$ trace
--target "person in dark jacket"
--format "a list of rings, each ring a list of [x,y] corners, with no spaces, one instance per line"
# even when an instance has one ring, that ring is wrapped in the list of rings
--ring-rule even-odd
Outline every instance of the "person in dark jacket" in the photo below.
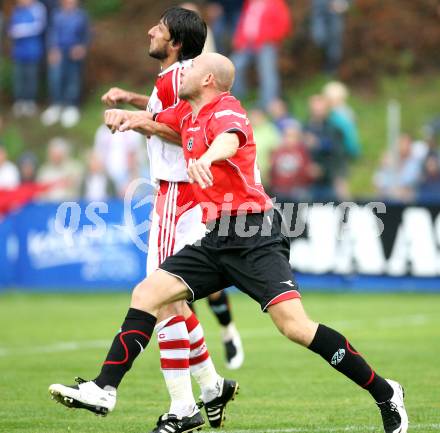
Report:
[[[51,25],[48,34],[48,74],[51,105],[42,115],[41,120],[47,126],[53,125],[60,120],[63,127],[71,127],[77,124],[80,118],[79,106],[82,86],[82,71],[87,52],[89,40],[89,19],[86,13],[79,5],[78,0],[61,0],[59,9],[54,12]]]
[[[14,86],[14,100],[13,111],[15,116],[31,116],[35,114],[36,110],[36,101],[38,92],[39,74],[41,64],[44,54],[44,40],[43,36],[46,25],[46,9],[38,0],[17,0],[17,4],[13,11],[9,24],[8,34],[12,42],[12,58],[14,66],[13,78]]]

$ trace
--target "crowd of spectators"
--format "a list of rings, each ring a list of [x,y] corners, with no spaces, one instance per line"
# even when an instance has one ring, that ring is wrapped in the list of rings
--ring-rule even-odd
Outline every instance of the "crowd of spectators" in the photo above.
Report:
[[[42,2],[35,0],[17,0],[11,15],[5,24],[6,32],[11,44],[11,57],[13,64],[13,89],[14,103],[12,109],[16,117],[31,117],[37,115],[37,102],[40,94],[41,72],[46,71],[47,86],[49,93],[50,106],[41,114],[41,121],[48,126],[60,122],[64,127],[68,128],[77,124],[80,118],[79,108],[82,85],[82,71],[87,52],[90,36],[89,20],[87,14],[79,5],[79,0],[46,0]]]
[[[141,178],[148,180],[148,160],[144,138],[139,134],[134,132],[113,134],[103,125],[98,128],[93,145],[78,159],[74,158],[72,143],[61,137],[53,137],[47,145],[45,161],[39,161],[34,153],[26,151],[17,159],[17,164],[10,160],[6,148],[0,144],[0,195],[4,193],[13,193],[18,197],[25,195],[26,199],[36,198],[43,201],[53,202],[72,201],[83,199],[90,201],[105,201],[110,198],[117,197],[123,198],[132,181]]]
[[[382,156],[380,165],[374,175],[373,179],[376,189],[377,195],[383,199],[388,201],[430,203],[440,201],[440,151],[437,143],[438,131],[432,131],[424,141],[415,139],[408,133],[400,133],[396,148],[388,150]]]
[[[281,201],[343,201],[351,198],[348,179],[352,163],[362,155],[354,111],[348,104],[348,88],[334,79],[324,86],[321,93],[309,96],[306,118],[300,120],[295,118],[280,95],[280,80],[278,66],[278,54],[282,41],[292,34],[293,26],[286,0],[206,0],[199,9],[194,3],[186,2],[181,5],[203,13],[209,24],[207,51],[218,51],[230,56],[236,67],[236,78],[233,93],[240,98],[247,95],[247,69],[254,60],[259,84],[258,97],[249,113],[254,132],[262,184]],[[76,0],[16,0],[17,5],[4,26],[12,43],[12,55],[14,62],[14,115],[29,116],[36,114],[37,86],[43,60],[48,59],[46,67],[50,105],[40,116],[44,125],[51,125],[59,121],[67,128],[79,122],[82,68],[90,39],[88,16]],[[105,200],[111,197],[123,197],[131,180],[149,177],[145,141],[138,133],[111,134],[104,124],[97,128],[94,143],[79,162],[71,156],[71,145],[63,138],[54,138],[48,143],[46,161],[39,164],[34,154],[26,152],[17,159],[17,166],[9,160],[6,149],[0,145],[0,189],[13,189],[23,184],[44,186],[43,190],[38,189],[41,199],[53,201],[74,200],[81,197],[90,200]],[[440,162],[434,133],[428,141],[417,141],[407,134],[402,134],[395,149],[385,153],[373,180],[378,195],[385,200],[409,201],[414,200],[438,200],[440,193]],[[353,0],[311,0],[309,15],[311,39],[323,50],[323,67],[328,74],[335,75],[341,62],[344,16]]]

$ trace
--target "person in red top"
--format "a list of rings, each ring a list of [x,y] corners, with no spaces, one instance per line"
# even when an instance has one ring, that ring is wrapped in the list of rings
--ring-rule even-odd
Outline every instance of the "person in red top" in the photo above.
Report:
[[[210,293],[233,284],[258,302],[263,311],[267,311],[279,331],[289,339],[320,355],[333,367],[360,386],[369,391],[379,406],[382,415],[385,433],[408,433],[408,419],[404,405],[403,389],[399,383],[380,377],[343,335],[328,327],[312,321],[304,311],[297,286],[293,279],[289,262],[290,244],[288,238],[282,233],[282,215],[270,206],[263,188],[258,185],[257,176],[251,176],[250,167],[254,164],[256,151],[247,117],[237,101],[228,94],[234,78],[234,68],[230,60],[218,54],[211,53],[199,56],[183,72],[179,96],[190,103],[193,112],[188,112],[183,102],[167,113],[173,128],[182,127],[184,154],[188,169],[188,173],[198,200],[224,197],[224,201],[212,203],[220,217],[211,221],[210,231],[197,244],[187,245],[176,254],[167,258],[154,273],[137,285],[132,294],[131,306],[122,325],[123,334],[136,334],[136,340],[115,338],[99,375],[121,381],[139,353],[139,344],[145,347],[154,328],[157,314],[162,306],[179,299],[193,300],[205,297]],[[109,396],[110,391],[85,382],[78,385],[76,395],[87,400],[89,404],[98,404]],[[116,362],[127,358],[129,367],[122,369]],[[231,180],[226,188],[221,182],[229,176],[241,179]]]
[[[278,50],[281,43],[289,34],[292,27],[289,8],[284,0],[245,0],[242,13],[233,40],[234,51],[231,58],[236,68],[236,77],[233,90],[233,94],[240,98],[247,94],[247,69],[251,61],[255,59],[256,66],[260,87],[259,104],[261,109],[268,109],[270,104],[279,97],[280,85],[278,66]]]
[[[298,201],[302,200],[306,200],[310,199],[308,189],[312,182],[319,174],[319,167],[313,163],[309,154],[308,150],[302,140],[301,124],[293,124],[286,127],[283,136],[281,146],[276,149],[271,155],[270,186],[271,194],[275,195],[279,201],[284,202],[294,200]]]

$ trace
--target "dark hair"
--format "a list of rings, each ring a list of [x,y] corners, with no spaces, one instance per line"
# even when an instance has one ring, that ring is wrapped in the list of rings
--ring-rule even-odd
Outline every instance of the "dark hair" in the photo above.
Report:
[[[161,17],[161,19],[168,29],[172,40],[174,44],[182,44],[178,59],[180,61],[194,58],[201,54],[205,43],[207,32],[207,28],[206,24],[200,16],[195,12],[179,7],[171,7],[165,11]]]

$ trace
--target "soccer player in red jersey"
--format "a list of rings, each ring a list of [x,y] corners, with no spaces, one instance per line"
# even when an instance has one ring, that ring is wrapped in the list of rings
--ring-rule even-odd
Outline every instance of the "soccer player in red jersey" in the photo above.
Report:
[[[251,127],[246,114],[237,100],[228,93],[233,83],[234,67],[226,57],[212,53],[198,56],[183,73],[179,96],[189,102],[191,110],[184,101],[156,116],[156,120],[163,121],[181,132],[185,159],[196,198],[204,208],[204,217],[211,230],[196,244],[186,246],[176,254],[167,258],[154,273],[137,285],[133,291],[131,306],[121,328],[126,338],[115,337],[105,364],[98,377],[105,377],[120,381],[139,353],[137,337],[145,347],[154,328],[157,314],[162,306],[179,299],[195,300],[206,297],[210,290],[218,290],[233,284],[260,304],[263,311],[267,311],[279,331],[289,339],[320,355],[334,368],[371,394],[380,408],[385,433],[408,433],[408,419],[404,405],[403,389],[399,383],[380,377],[345,337],[336,331],[309,318],[303,307],[297,285],[294,281],[289,262],[290,242],[283,233],[282,216],[274,208],[260,183],[256,163],[256,148]],[[100,398],[106,398],[110,393],[103,388],[96,389],[87,381],[74,391],[61,385],[52,385],[61,396],[99,405]],[[113,359],[128,359],[123,369],[112,364]]]

